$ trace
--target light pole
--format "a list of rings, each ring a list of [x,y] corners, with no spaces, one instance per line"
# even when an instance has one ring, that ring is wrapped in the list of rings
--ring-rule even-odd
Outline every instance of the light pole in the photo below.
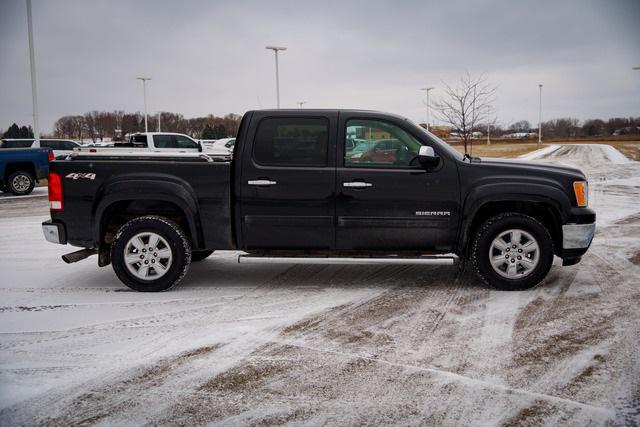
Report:
[[[27,0],[26,3],[27,9],[28,31],[29,52],[30,58],[30,71],[31,77],[32,97],[33,119],[33,129],[36,148],[40,146],[40,136],[39,127],[38,108],[37,97],[36,74],[35,63],[34,46],[33,33],[31,0]]]
[[[307,101],[300,101],[295,103],[299,105],[299,108],[302,108],[303,105],[307,103]]]
[[[487,106],[487,145],[490,145],[490,106]]]
[[[277,106],[278,110],[280,107],[280,102],[279,83],[279,79],[278,56],[278,51],[284,51],[288,49],[286,47],[274,46],[266,46],[265,48],[269,50],[273,50],[275,54],[275,60],[276,80],[276,84]]]
[[[427,114],[427,121],[426,126],[427,124],[427,130],[430,131],[430,109],[429,92],[435,88],[433,87],[424,87],[420,89],[426,92],[426,96],[427,102],[426,100]]]
[[[141,80],[143,84],[143,85],[144,108],[145,128],[145,132],[148,132],[147,108],[146,91],[146,81],[151,79],[152,78],[148,77],[138,76],[140,77],[136,77],[136,79]]]
[[[539,122],[538,143],[538,150],[541,146],[542,138],[542,89],[543,85],[539,84]]]
[[[161,112],[158,112],[158,122],[157,131],[160,132],[161,132]]]

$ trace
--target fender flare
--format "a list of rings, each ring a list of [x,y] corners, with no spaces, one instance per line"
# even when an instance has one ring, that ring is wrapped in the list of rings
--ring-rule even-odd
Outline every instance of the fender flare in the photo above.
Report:
[[[100,245],[102,231],[103,217],[106,210],[115,203],[123,201],[154,200],[173,203],[181,210],[187,221],[190,233],[194,241],[194,248],[202,245],[203,239],[201,233],[202,228],[200,223],[199,206],[195,193],[187,182],[173,176],[158,174],[124,174],[105,182],[97,191],[92,214],[93,221],[92,226],[94,233],[94,241]]]
[[[458,239],[461,253],[466,249],[471,232],[471,227],[477,214],[486,204],[496,202],[519,202],[540,203],[549,206],[557,215],[561,223],[565,223],[571,208],[571,202],[565,191],[552,185],[527,182],[521,183],[495,183],[487,184],[474,188],[467,196],[463,205],[463,214],[461,218],[461,231]]]

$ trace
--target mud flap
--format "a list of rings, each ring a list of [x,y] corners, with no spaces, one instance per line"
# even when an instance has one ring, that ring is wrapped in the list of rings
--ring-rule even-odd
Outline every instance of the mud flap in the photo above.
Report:
[[[110,250],[110,246],[109,245],[102,244],[100,247],[98,251],[98,263],[99,267],[103,267],[108,266],[111,262]]]

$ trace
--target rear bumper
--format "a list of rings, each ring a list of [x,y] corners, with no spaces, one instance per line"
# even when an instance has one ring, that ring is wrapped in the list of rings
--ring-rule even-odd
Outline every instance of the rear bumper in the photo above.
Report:
[[[49,242],[54,243],[63,244],[67,244],[66,231],[64,225],[60,223],[55,223],[51,221],[46,221],[42,223],[42,228],[45,239]]]

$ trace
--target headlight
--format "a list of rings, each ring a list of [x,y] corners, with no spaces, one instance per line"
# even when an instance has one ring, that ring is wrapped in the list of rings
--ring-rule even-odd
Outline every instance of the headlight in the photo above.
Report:
[[[573,181],[573,185],[576,201],[578,207],[587,207],[588,203],[588,181]]]

